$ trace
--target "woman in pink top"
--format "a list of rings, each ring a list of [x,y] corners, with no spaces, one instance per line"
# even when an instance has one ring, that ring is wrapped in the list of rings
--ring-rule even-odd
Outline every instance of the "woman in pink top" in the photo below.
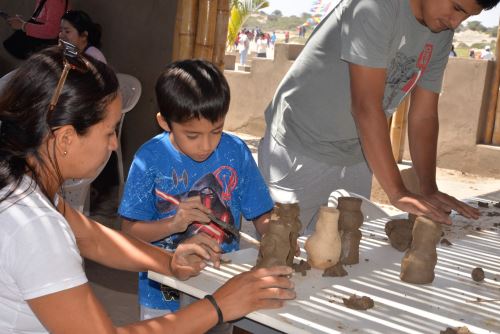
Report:
[[[10,26],[15,30],[24,30],[28,36],[40,39],[50,40],[58,38],[60,20],[67,8],[67,4],[68,0],[36,0],[36,7],[37,9],[41,2],[46,2],[37,16],[32,18],[37,22],[29,22],[18,16],[11,17],[7,20]]]

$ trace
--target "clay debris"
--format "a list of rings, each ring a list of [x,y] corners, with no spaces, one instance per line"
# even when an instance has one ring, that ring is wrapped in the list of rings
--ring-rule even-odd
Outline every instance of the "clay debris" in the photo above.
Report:
[[[396,249],[402,252],[406,250],[410,247],[412,240],[412,232],[413,224],[409,220],[405,219],[398,219],[392,220],[386,223],[385,228],[386,235],[388,236],[391,246]]]
[[[487,202],[478,201],[478,203],[477,201],[478,207],[484,208],[488,208],[489,207],[489,203]]]
[[[472,279],[477,282],[483,281],[485,277],[485,274],[483,269],[479,267],[476,267],[476,268],[472,270],[471,275]]]
[[[292,267],[295,272],[299,272],[303,275],[301,276],[306,276],[306,271],[311,269],[311,265],[306,261],[302,260],[301,259],[299,263],[294,263],[293,262]]]
[[[500,202],[498,202],[492,206],[495,206],[493,207],[500,208]]]
[[[464,326],[463,327],[459,327],[455,328],[449,327],[445,329],[447,330],[441,331],[440,330],[440,334],[472,334],[468,328],[469,327]]]
[[[343,277],[348,275],[348,273],[343,267],[341,263],[340,262],[335,265],[325,269],[323,275],[322,273],[322,277]]]
[[[353,295],[348,298],[342,298],[344,305],[349,308],[357,310],[366,310],[374,307],[374,300],[366,296],[361,296]]]
[[[451,246],[453,245],[448,239],[444,238],[442,240],[441,238],[440,244],[446,246]]]

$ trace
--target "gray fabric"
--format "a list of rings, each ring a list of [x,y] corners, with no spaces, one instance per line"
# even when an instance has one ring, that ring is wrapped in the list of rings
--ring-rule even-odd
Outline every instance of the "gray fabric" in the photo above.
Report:
[[[258,161],[260,170],[266,180],[273,200],[280,203],[299,203],[302,228],[301,234],[306,235],[314,231],[320,205],[326,205],[333,192],[339,189],[343,189],[370,198],[372,174],[365,161],[349,166],[335,166],[298,154],[293,150],[282,146],[269,136],[265,136],[259,145]]]
[[[271,104],[266,111],[266,122],[274,138],[281,144],[316,160],[341,166],[355,164],[364,160],[355,124],[351,114],[351,103],[349,69],[349,62],[370,67],[387,69],[387,78],[383,106],[385,114],[390,115],[413,86],[415,82],[421,87],[436,92],[440,92],[442,79],[453,37],[453,31],[433,33],[417,21],[412,13],[408,0],[343,0],[316,29],[302,52],[280,84]]]

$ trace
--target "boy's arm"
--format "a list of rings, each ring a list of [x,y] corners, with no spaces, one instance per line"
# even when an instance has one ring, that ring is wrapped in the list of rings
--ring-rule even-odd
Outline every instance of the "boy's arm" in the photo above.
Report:
[[[210,260],[217,263],[220,251],[218,244],[209,238],[200,237],[193,243],[188,243],[177,249],[174,255],[154,246],[106,227],[88,218],[60,199],[58,206],[59,211],[64,214],[75,236],[77,244],[82,256],[112,268],[131,271],[143,271],[152,270],[167,275],[174,275],[181,279],[186,279],[190,276],[196,275],[205,265],[204,260]]]
[[[254,225],[257,232],[258,232],[259,236],[263,236],[267,231],[269,226],[271,211],[270,211],[266,213],[265,213],[258,217],[253,220],[252,221]]]
[[[180,202],[176,213],[174,217],[167,218],[153,221],[134,221],[123,219],[122,224],[122,231],[148,242],[152,242],[163,239],[173,234],[184,232],[190,224],[196,221],[210,223],[210,219],[205,215],[211,211],[202,204],[199,196],[194,197],[190,197],[184,201]]]

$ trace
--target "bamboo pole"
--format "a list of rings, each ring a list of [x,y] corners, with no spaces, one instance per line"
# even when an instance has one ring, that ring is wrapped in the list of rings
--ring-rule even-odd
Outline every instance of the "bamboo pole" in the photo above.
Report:
[[[198,58],[212,61],[214,50],[214,45],[217,14],[217,4],[218,0],[199,0],[198,23],[197,27],[195,49],[194,54],[195,58]]]
[[[230,4],[229,0],[218,0],[217,9],[217,13],[215,35],[215,41],[214,52],[212,60],[215,65],[222,71],[224,70],[224,59],[227,41],[228,30],[228,26],[230,11]]]
[[[179,32],[181,23],[182,11],[182,0],[178,0],[176,6],[176,14],[174,32],[173,41],[172,56],[172,60],[176,60],[179,59]]]
[[[407,117],[410,101],[410,95],[407,95],[403,101],[399,105],[396,112],[392,115],[392,121],[390,129],[390,134],[392,150],[394,158],[396,162],[401,162],[404,150],[405,137],[406,133],[407,121]]]
[[[173,59],[176,60],[189,59],[193,58],[198,18],[198,0],[178,0],[178,6],[180,7],[177,11],[177,15],[180,17],[179,22],[178,40],[176,52],[178,56]]]
[[[500,41],[500,24],[497,36],[496,51],[495,71],[493,81],[492,79],[490,98],[486,118],[486,124],[483,139],[483,144],[491,144],[500,145],[500,110],[498,110],[497,105],[499,92],[500,78],[500,62],[499,58],[500,52],[499,53]]]
[[[500,58],[499,60],[500,52],[500,21],[497,34],[496,50],[495,71],[495,80],[492,89],[496,87],[496,93],[495,106],[496,104],[495,113],[495,117],[494,128],[492,138],[492,144],[496,145],[500,145],[500,106],[498,102],[499,91],[500,87]]]

